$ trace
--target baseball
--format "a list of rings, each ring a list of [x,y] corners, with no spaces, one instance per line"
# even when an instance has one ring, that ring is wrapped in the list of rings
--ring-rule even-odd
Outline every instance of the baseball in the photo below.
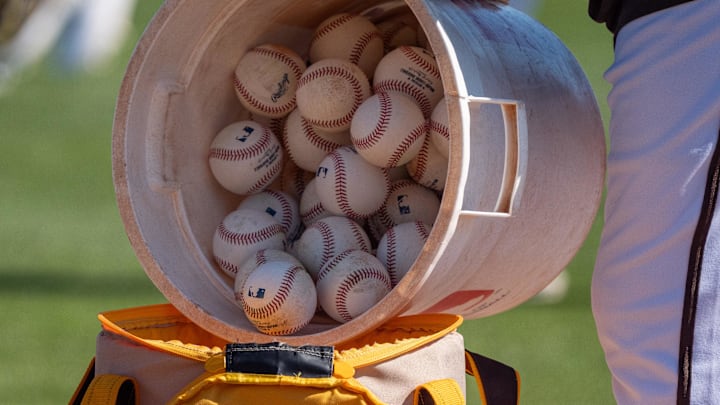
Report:
[[[241,305],[242,304],[244,283],[247,278],[258,266],[271,261],[280,261],[292,263],[298,266],[302,266],[301,262],[291,254],[281,250],[273,249],[260,249],[245,260],[238,268],[234,282],[234,295],[237,303]]]
[[[296,199],[284,192],[270,189],[248,196],[238,205],[238,209],[242,208],[253,209],[266,214],[278,221],[281,225],[282,229],[289,241],[294,240],[298,235],[301,225],[301,221],[298,203]]]
[[[389,168],[404,165],[419,152],[427,133],[427,122],[417,104],[408,96],[400,92],[390,91],[374,94],[363,102],[357,110],[352,119],[350,130],[352,142],[359,154],[369,162],[378,167]]]
[[[322,268],[318,276],[316,286],[319,304],[326,314],[339,322],[346,323],[358,317],[376,304],[389,293],[392,287],[390,276],[380,260],[370,253],[359,250],[347,250],[333,257]]]
[[[271,335],[290,335],[300,330],[308,324],[316,312],[317,306],[317,293],[313,281],[308,273],[299,266],[291,262],[279,261],[270,261],[260,265],[248,276],[243,285],[241,303],[245,314],[250,322],[261,332]]]
[[[280,223],[270,216],[260,214],[256,210],[246,209],[237,209],[226,216],[218,226],[213,234],[212,249],[214,259],[224,273],[234,279],[240,266],[256,251],[265,248],[283,250],[286,236]]]
[[[449,152],[450,148],[449,144],[450,140],[449,122],[448,115],[448,110],[443,98],[435,107],[428,122],[429,126],[429,135],[433,144],[436,148],[445,158],[449,158]]]
[[[383,41],[385,54],[386,53],[400,46],[417,46],[417,29],[407,21],[397,18],[399,19],[390,19],[377,23],[376,25],[381,34]]]
[[[327,210],[337,215],[343,215],[356,220],[363,220],[376,212],[383,204],[387,196],[389,188],[389,178],[387,172],[382,168],[372,165],[363,158],[351,147],[346,146],[337,149],[326,156],[320,164],[316,172],[315,180],[317,193],[322,204]]]
[[[301,115],[299,110],[295,109],[287,118],[284,130],[283,143],[285,151],[291,160],[299,167],[304,170],[311,172],[315,172],[319,164],[326,155],[339,147],[352,144],[349,131],[344,131],[337,133],[328,132],[314,127]]]
[[[287,159],[284,163],[280,176],[274,184],[274,186],[297,200],[299,200],[307,185],[316,176],[314,171],[307,171],[300,168],[290,159]]]
[[[242,105],[253,113],[269,117],[281,117],[286,115],[296,107],[295,95],[299,78],[306,69],[306,65],[302,58],[294,51],[284,46],[272,44],[264,44],[250,50],[242,56],[236,67],[233,80],[236,94]]]
[[[422,250],[424,245],[428,238],[431,228],[430,226],[420,221],[412,221],[399,224],[388,229],[379,242],[377,247],[376,256],[386,268],[390,276],[392,287],[396,286],[405,274],[409,271]]]
[[[380,237],[390,228],[400,223],[419,221],[430,225],[434,224],[436,218],[440,208],[441,202],[436,192],[423,186],[411,179],[399,180],[392,183],[388,196],[385,203],[377,213],[372,216],[373,221],[369,221],[374,237]]]
[[[315,179],[312,179],[308,184],[303,193],[300,200],[300,206],[299,211],[302,222],[306,227],[311,225],[317,220],[331,216],[333,216],[333,214],[326,210],[322,205],[316,191]]]
[[[432,143],[430,137],[427,137],[418,155],[409,162],[406,167],[412,179],[424,186],[437,191],[443,191],[446,182],[448,166],[448,159],[443,156]]]
[[[374,75],[373,88],[374,92],[398,91],[409,96],[418,103],[425,118],[429,118],[435,106],[444,95],[440,72],[433,54],[426,49],[413,46],[400,46],[386,54],[377,65]]]
[[[348,61],[337,59],[325,59],[311,64],[299,79],[297,91],[297,107],[304,118],[316,128],[330,132],[341,132],[349,129],[353,115],[362,102],[371,95],[371,89],[368,77],[358,66]]]
[[[293,247],[298,258],[315,280],[321,268],[329,259],[345,250],[352,249],[370,252],[371,248],[370,240],[363,228],[354,221],[348,218],[339,216],[331,216],[316,221],[307,227]]]
[[[369,19],[363,16],[349,13],[341,13],[332,16],[321,22],[315,31],[310,43],[309,54],[311,64],[324,59],[336,58],[346,60],[360,67],[367,77],[371,79],[376,66],[384,54],[384,44],[379,30]]]
[[[281,144],[273,133],[265,127],[253,121],[239,121],[231,124],[222,129],[215,137],[210,145],[209,160],[210,169],[214,177],[222,187],[236,194],[243,195],[252,194],[264,190],[277,178],[282,169],[283,151]]]

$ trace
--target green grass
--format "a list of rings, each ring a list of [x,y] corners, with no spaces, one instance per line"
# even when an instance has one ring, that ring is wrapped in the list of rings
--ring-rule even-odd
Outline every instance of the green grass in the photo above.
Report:
[[[117,93],[132,47],[160,1],[139,1],[135,30],[126,48],[110,69],[91,75],[67,76],[54,71],[51,65],[42,65],[25,72],[9,92],[0,97],[0,225],[0,331],[0,348],[0,404],[51,404],[67,402],[93,353],[99,325],[95,316],[102,311],[165,301],[143,272],[129,244],[116,206],[111,171],[111,128]],[[523,404],[611,404],[609,377],[595,333],[589,302],[589,284],[600,227],[599,220],[583,248],[569,267],[572,288],[565,300],[558,304],[542,306],[529,303],[493,317],[465,322],[461,329],[468,348],[516,367],[523,377],[522,400]],[[538,19],[559,35],[579,60],[594,87],[606,122],[605,98],[608,88],[601,75],[611,61],[612,38],[602,27],[590,21],[585,12],[586,2],[546,1]],[[478,400],[471,388],[471,404]]]

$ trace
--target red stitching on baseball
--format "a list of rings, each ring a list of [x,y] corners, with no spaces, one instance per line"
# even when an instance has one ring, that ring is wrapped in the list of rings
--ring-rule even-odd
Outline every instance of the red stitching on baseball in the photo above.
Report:
[[[264,174],[262,178],[257,181],[247,192],[247,194],[253,194],[264,190],[275,178],[277,174],[281,171],[282,167],[282,159],[276,159],[271,168]]]
[[[352,63],[358,64],[365,51],[370,43],[375,39],[378,39],[382,43],[382,38],[378,31],[363,33],[358,40],[354,45],[350,52],[349,59]]]
[[[429,145],[423,145],[416,157],[415,174],[412,178],[418,179],[422,179],[425,175],[429,158]],[[425,143],[427,144],[430,140],[426,138]]]
[[[411,61],[419,66],[426,72],[430,74],[440,81],[441,78],[440,73],[436,63],[432,63],[423,58],[414,47],[406,46],[400,47],[400,52],[405,56]]]
[[[384,273],[375,268],[360,268],[351,272],[351,274],[338,286],[335,303],[338,314],[343,320],[348,321],[352,320],[353,318],[347,307],[347,296],[358,283],[363,280],[370,279],[378,280],[383,283],[388,291],[392,288],[391,281],[385,272]]]
[[[247,245],[252,245],[261,242],[270,238],[277,234],[282,233],[282,226],[278,223],[274,223],[268,226],[259,229],[253,232],[243,233],[231,231],[226,227],[224,223],[221,223],[217,228],[218,236],[225,242],[234,245],[238,245],[242,246]]]
[[[268,106],[254,96],[237,78],[233,78],[234,87],[238,95],[253,107],[269,115],[278,115],[290,112],[295,106],[295,99],[294,95],[291,100],[284,104],[273,107]]]
[[[291,203],[287,199],[285,195],[278,192],[274,190],[268,189],[266,192],[271,196],[280,204],[282,217],[280,221],[286,233],[290,231],[293,224],[292,207]]]
[[[227,271],[233,274],[237,274],[238,270],[239,270],[238,266],[234,264],[215,255],[213,256],[215,260],[222,269]]]
[[[385,80],[374,84],[373,89],[376,93],[391,91],[397,91],[408,95],[416,101],[420,107],[425,117],[427,117],[431,114],[433,107],[426,94],[414,85],[397,80],[391,79],[389,80]]]
[[[431,119],[430,121],[429,119],[429,130],[439,133],[441,136],[447,140],[451,139],[450,138],[449,128],[447,126],[436,121]]]
[[[334,256],[324,265],[320,271],[317,276],[317,282],[324,278],[327,274],[331,273],[340,262],[346,257],[351,254],[352,254],[353,250],[351,248],[350,250],[346,250]]]
[[[417,230],[421,237],[426,240],[429,236],[429,231],[427,227],[423,222],[417,221],[416,220],[415,225]]]
[[[322,248],[321,257],[321,263],[326,263],[332,256],[335,251],[335,241],[333,236],[332,229],[324,222],[320,221],[315,223],[310,227],[316,229],[320,233],[323,244]]]
[[[334,166],[335,176],[335,191],[336,201],[340,209],[347,217],[358,220],[362,218],[362,216],[353,210],[348,197],[346,172],[343,160],[340,154],[338,152],[340,149],[329,154]]]
[[[326,22],[324,26],[318,28],[314,34],[312,40],[313,43],[326,35],[330,32],[338,28],[349,21],[355,18],[356,16],[351,14],[345,13],[340,13],[342,14],[337,14],[334,18]]]
[[[369,149],[380,141],[387,130],[393,110],[390,97],[386,92],[377,93],[379,105],[378,115],[375,127],[364,137],[354,140],[353,143],[358,149]]]
[[[323,66],[318,68],[306,71],[298,82],[298,91],[310,82],[324,76],[338,76],[351,86],[354,95],[353,100],[353,104],[349,112],[345,115],[341,117],[329,120],[313,119],[309,117],[305,117],[311,124],[321,128],[335,128],[344,126],[350,123],[355,112],[364,99],[363,89],[361,84],[357,77],[350,71],[342,66]]]
[[[400,145],[395,149],[388,162],[388,166],[392,167],[396,167],[405,154],[413,145],[417,140],[426,135],[427,131],[427,122],[423,121],[420,125],[415,128],[408,136],[404,138]]]
[[[355,222],[349,219],[350,223],[352,232],[356,242],[358,245],[359,249],[364,250],[362,251],[370,252],[371,247],[367,244],[367,240],[364,232],[360,226]]]
[[[277,291],[268,303],[260,307],[251,307],[247,304],[247,300],[243,300],[242,304],[245,311],[248,316],[255,319],[262,319],[272,315],[279,310],[286,300],[290,293],[297,274],[298,272],[303,270],[294,264],[288,271],[286,271],[278,287]]]
[[[313,204],[310,208],[301,214],[303,221],[307,224],[312,223],[321,215],[326,212],[324,208],[320,202],[316,202],[318,203]]]
[[[264,56],[268,56],[273,57],[278,59],[287,65],[291,69],[297,81],[304,71],[302,67],[297,64],[295,60],[284,53],[279,51],[275,49],[264,47],[259,47],[252,50]]]
[[[398,276],[396,272],[397,260],[397,233],[395,232],[395,228],[391,228],[386,231],[387,243],[386,267],[390,276],[392,286],[397,285],[398,281]]]
[[[265,150],[270,146],[272,132],[266,128],[263,128],[263,131],[259,140],[253,144],[245,148],[220,148],[214,147],[210,149],[209,158],[228,161],[237,161],[250,159],[258,156],[265,152]]]
[[[333,142],[318,135],[316,131],[312,125],[303,117],[301,117],[301,126],[304,133],[311,144],[315,146],[319,149],[327,153],[331,152],[339,147],[343,146],[343,144]]]

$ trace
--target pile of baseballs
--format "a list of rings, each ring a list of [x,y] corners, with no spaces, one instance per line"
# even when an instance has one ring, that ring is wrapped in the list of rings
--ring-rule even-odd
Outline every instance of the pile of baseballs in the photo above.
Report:
[[[247,51],[239,60],[232,80],[237,97],[248,114],[247,118],[231,123],[215,134],[209,150],[209,164],[213,177],[224,189],[244,197],[235,209],[224,217],[213,235],[212,252],[217,268],[232,281],[235,298],[248,320],[263,334],[284,335],[299,332],[320,312],[341,323],[354,319],[381,301],[410,269],[425,243],[438,213],[448,167],[449,133],[440,72],[434,57],[414,17],[403,16],[374,22],[360,14],[340,13],[328,17],[317,26],[308,49],[298,51],[278,44],[261,44]]]

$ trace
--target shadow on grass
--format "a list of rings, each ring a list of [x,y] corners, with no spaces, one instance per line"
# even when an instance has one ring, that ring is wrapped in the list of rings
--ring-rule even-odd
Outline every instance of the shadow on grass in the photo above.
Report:
[[[21,269],[10,269],[0,268],[0,292],[3,296],[22,295],[40,295],[44,296],[59,295],[78,295],[86,297],[125,297],[131,295],[148,295],[159,294],[150,280],[144,277],[144,273],[118,271],[114,272],[104,272],[96,276],[58,269],[25,271]]]

